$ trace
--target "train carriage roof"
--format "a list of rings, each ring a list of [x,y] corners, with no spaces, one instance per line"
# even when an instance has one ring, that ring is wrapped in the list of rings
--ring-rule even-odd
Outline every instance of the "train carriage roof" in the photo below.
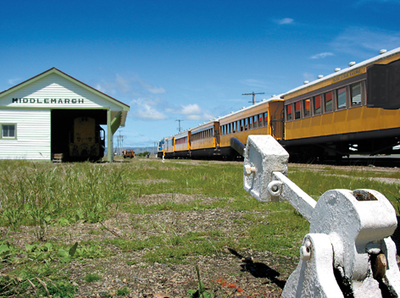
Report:
[[[244,107],[238,111],[232,112],[230,114],[223,116],[217,118],[217,121],[220,121],[231,117],[243,112],[248,111],[250,110],[266,104],[267,103],[278,101],[283,101],[282,96],[284,95],[282,94],[278,95],[273,95],[272,97],[268,99],[264,99],[263,101],[256,103],[253,105],[246,107]]]
[[[324,82],[327,83],[331,80],[335,78],[339,81],[343,79],[347,78],[346,74],[352,70],[356,71],[356,70],[378,62],[389,57],[400,53],[400,47],[389,51],[385,52],[374,57],[366,60],[359,63],[354,64],[346,68],[340,70],[333,73],[311,82],[305,84],[288,91],[281,96],[286,100],[295,97],[294,93],[305,92],[312,91],[313,89],[317,89],[317,85]]]

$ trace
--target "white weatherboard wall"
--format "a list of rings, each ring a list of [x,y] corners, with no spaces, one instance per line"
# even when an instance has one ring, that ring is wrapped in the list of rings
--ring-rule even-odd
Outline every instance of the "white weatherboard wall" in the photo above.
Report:
[[[16,123],[16,139],[0,139],[0,159],[23,159],[46,160],[50,159],[50,132],[50,110],[36,110],[20,109],[16,110],[4,109],[0,109],[0,122],[7,123]]]
[[[0,159],[22,159],[51,160],[51,111],[67,109],[88,110],[100,110],[107,111],[108,138],[107,144],[109,148],[108,160],[112,162],[112,136],[118,127],[124,125],[129,106],[79,81],[55,68],[53,68],[0,93],[0,124],[16,124],[16,139],[0,138]]]

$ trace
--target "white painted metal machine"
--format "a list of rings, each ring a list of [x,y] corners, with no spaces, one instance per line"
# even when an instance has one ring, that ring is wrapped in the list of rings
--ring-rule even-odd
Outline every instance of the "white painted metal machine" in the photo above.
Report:
[[[296,269],[290,276],[283,290],[282,297],[290,298],[295,297],[400,297],[400,274],[396,259],[396,246],[391,237],[397,226],[397,219],[395,209],[384,195],[374,190],[366,189],[351,190],[337,189],[326,191],[317,202],[303,191],[286,176],[288,171],[287,163],[289,155],[279,143],[272,137],[268,135],[253,135],[248,138],[245,152],[244,169],[244,189],[261,202],[281,201],[286,200],[310,222],[310,232],[304,237],[300,252],[300,261]]]

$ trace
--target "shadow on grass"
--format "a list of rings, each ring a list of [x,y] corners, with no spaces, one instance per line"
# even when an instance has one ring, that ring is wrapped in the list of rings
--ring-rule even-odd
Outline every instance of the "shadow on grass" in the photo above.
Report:
[[[253,262],[252,258],[250,257],[244,257],[234,250],[230,248],[228,248],[229,251],[243,262],[244,263],[240,265],[242,269],[240,270],[243,272],[248,272],[257,278],[268,278],[272,282],[282,289],[284,288],[286,281],[280,280],[276,277],[279,277],[280,273],[263,263],[257,262]]]

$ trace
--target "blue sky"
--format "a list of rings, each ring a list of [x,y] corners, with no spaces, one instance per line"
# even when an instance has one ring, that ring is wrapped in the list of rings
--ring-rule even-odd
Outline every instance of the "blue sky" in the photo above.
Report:
[[[71,0],[65,1],[49,0],[0,0],[0,91],[7,89],[50,68],[55,67],[131,106],[125,128],[120,128],[125,147],[150,146],[163,137],[178,133],[178,119],[182,129],[188,129],[216,117],[225,115],[250,104],[252,97],[241,94],[261,91],[266,94],[256,96],[257,101],[285,92],[302,84],[304,80],[313,81],[319,74],[328,75],[337,67],[345,68],[352,61],[359,62],[377,55],[380,49],[390,50],[400,46],[400,0],[321,1],[155,0],[105,1]]]

